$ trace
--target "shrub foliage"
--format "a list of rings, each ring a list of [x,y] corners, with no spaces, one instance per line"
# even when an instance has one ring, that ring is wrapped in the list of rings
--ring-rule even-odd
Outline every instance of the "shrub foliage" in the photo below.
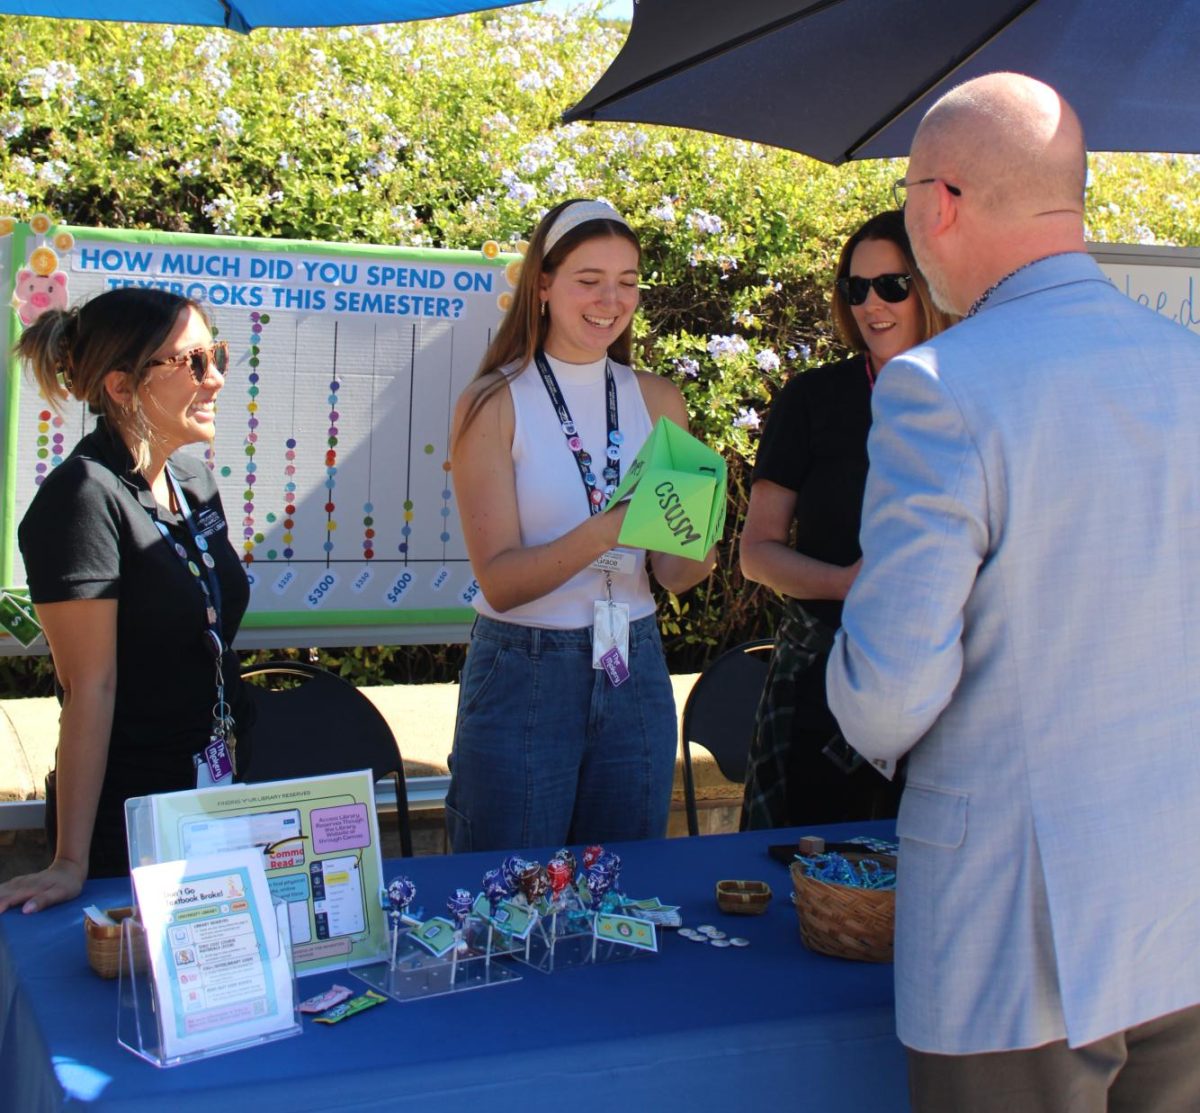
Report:
[[[560,113],[583,95],[620,48],[625,30],[583,9],[568,17],[543,13],[535,6],[419,23],[319,31],[258,31],[246,37],[207,29],[3,17],[0,57],[0,212],[22,217],[44,210],[75,224],[459,248],[524,238],[548,207],[569,196],[602,196],[624,212],[644,238],[644,302],[637,326],[637,362],[680,383],[697,433],[728,457],[731,503],[718,568],[711,578],[684,598],[665,598],[660,619],[674,670],[695,669],[727,644],[771,632],[776,608],[770,593],[742,581],[734,541],[747,504],[749,469],[763,412],[786,377],[838,354],[827,307],[830,277],[841,241],[860,221],[890,204],[889,185],[904,163],[874,162],[832,168],[799,155],[705,134],[632,125],[560,125]],[[1200,236],[1200,199],[1188,180],[1197,163],[1189,157],[1104,155],[1092,159],[1091,238],[1130,242],[1195,243]],[[325,651],[325,662],[360,681],[452,679],[461,653],[455,646]],[[0,688],[29,690],[33,668],[10,662],[0,669]]]

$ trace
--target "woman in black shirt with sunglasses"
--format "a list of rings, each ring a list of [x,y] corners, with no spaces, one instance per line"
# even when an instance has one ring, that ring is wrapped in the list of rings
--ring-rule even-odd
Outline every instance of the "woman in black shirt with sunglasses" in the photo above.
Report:
[[[50,403],[74,396],[100,418],[62,463],[46,474],[18,528],[31,596],[46,636],[63,696],[55,774],[47,792],[48,833],[56,853],[48,869],[0,884],[0,911],[13,906],[30,913],[76,896],[85,878],[118,875],[128,870],[123,802],[131,796],[190,788],[199,783],[194,757],[205,754],[214,737],[231,744],[233,727],[214,715],[220,672],[229,716],[244,739],[250,720],[231,643],[249,599],[248,583],[230,540],[215,482],[203,459],[176,452],[185,445],[214,440],[214,400],[222,388],[228,357],[223,341],[214,344],[207,320],[197,303],[160,290],[125,288],[103,293],[72,312],[48,310],[26,329],[15,347]],[[217,746],[211,766],[224,773]]]
[[[825,699],[825,666],[843,603],[861,561],[858,537],[865,482],[872,384],[889,359],[941,331],[950,321],[934,305],[912,255],[901,211],[887,211],[869,220],[848,239],[839,257],[833,299],[833,318],[840,337],[856,355],[794,376],[775,399],[760,444],[746,520],[740,540],[740,563],[746,579],[766,584],[784,596],[784,605],[748,764],[742,826],[749,829],[895,816],[900,790],[858,759],[841,738]]]

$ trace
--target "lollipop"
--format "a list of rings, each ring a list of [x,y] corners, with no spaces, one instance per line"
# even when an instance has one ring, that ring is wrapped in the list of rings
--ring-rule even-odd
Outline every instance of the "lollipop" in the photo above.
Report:
[[[570,885],[574,872],[570,865],[564,860],[556,856],[546,865],[546,872],[552,896],[555,902],[559,901],[564,890]]]
[[[386,892],[390,912],[397,917],[405,912],[415,897],[415,884],[406,876],[401,875],[394,878],[389,882]]]
[[[598,904],[610,890],[612,885],[612,880],[610,872],[601,863],[597,862],[584,869],[584,878],[593,903]]]
[[[547,872],[539,863],[529,862],[521,872],[518,878],[520,890],[531,907],[544,897],[549,888],[549,881]]]
[[[400,875],[390,881],[386,890],[389,913],[391,944],[391,965],[395,967],[399,940],[401,917],[415,897],[415,884],[406,876]]]
[[[511,895],[510,889],[505,882],[500,869],[490,869],[483,875],[482,885],[484,894],[489,903],[491,912],[494,916],[499,905]]]
[[[563,847],[553,855],[552,860],[565,862],[569,870],[570,879],[573,880],[578,870],[578,864],[575,854],[568,848]]]
[[[454,893],[447,901],[447,909],[453,917],[456,929],[461,930],[465,923],[466,917],[470,913],[473,903],[473,898],[471,892],[465,889],[459,888]]]
[[[506,857],[502,863],[500,869],[505,883],[508,887],[510,894],[515,894],[518,890],[518,884],[517,879],[521,871],[527,863],[518,855],[514,854]]]
[[[611,881],[611,887],[614,891],[619,889],[619,879],[622,863],[618,854],[605,850],[597,861],[609,874]]]
[[[597,862],[605,852],[603,847],[598,845],[592,845],[585,848],[582,859],[584,869],[586,870]]]

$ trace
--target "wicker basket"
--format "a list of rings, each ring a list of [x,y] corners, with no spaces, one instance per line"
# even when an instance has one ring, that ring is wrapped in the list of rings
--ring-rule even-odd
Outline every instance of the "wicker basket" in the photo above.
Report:
[[[790,866],[802,940],[809,949],[826,955],[868,962],[889,962],[893,961],[895,897],[894,889],[873,890],[824,882],[806,876],[806,861],[801,857]],[[863,854],[847,853],[843,855],[851,862],[870,857],[890,869],[895,867],[895,856],[868,852]]]
[[[85,915],[84,922],[88,961],[94,971],[103,978],[116,978],[120,970],[121,922],[133,914],[133,908],[124,907],[105,910],[105,914],[113,920],[114,924],[100,925]],[[139,971],[145,969],[144,941],[135,963]]]
[[[721,910],[727,913],[747,915],[756,915],[764,912],[772,897],[771,889],[764,881],[724,880],[716,884],[716,899]]]

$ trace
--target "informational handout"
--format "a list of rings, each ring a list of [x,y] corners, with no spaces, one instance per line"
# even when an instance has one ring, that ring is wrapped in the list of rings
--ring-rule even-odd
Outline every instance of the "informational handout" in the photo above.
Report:
[[[250,848],[137,867],[132,871],[135,894],[148,945],[151,975],[155,984],[163,1059],[172,1059],[264,1037],[275,1036],[295,1026],[292,969],[282,945],[261,854]]]

